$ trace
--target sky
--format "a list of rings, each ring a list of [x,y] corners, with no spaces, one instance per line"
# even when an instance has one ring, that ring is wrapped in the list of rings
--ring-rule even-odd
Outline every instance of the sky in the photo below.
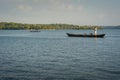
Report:
[[[120,0],[0,0],[0,22],[15,22],[22,23],[39,24],[66,24],[83,25],[102,25],[106,26],[111,25],[120,25]]]

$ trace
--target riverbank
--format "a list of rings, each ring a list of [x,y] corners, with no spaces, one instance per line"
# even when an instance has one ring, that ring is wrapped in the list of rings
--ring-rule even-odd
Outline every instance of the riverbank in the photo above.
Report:
[[[73,29],[77,30],[82,29],[84,30],[89,29],[93,29],[95,27],[99,28],[97,29],[102,29],[102,26],[98,26],[94,25],[93,26],[89,25],[82,25],[84,26],[69,24],[25,24],[21,23],[9,22],[0,22],[0,30],[18,30],[31,29],[51,29],[49,30],[53,29],[51,30],[56,29],[54,30],[58,29],[56,30],[61,29]]]

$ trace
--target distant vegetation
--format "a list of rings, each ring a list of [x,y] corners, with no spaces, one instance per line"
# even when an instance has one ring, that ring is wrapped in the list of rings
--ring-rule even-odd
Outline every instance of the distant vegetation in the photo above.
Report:
[[[120,25],[116,26],[104,26],[104,29],[120,29]]]
[[[84,29],[93,29],[94,27],[98,27],[98,29],[102,29],[102,26],[89,26],[85,25],[87,26],[83,26],[68,24],[24,24],[20,23],[8,22],[0,22],[0,30],[18,30],[31,29],[77,29],[75,30]]]

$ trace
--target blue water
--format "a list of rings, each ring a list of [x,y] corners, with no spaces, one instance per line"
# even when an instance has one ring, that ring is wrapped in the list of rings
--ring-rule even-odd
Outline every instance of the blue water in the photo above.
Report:
[[[106,34],[104,38],[77,38],[67,37],[66,32],[75,33],[89,33],[92,31],[88,30],[41,30],[41,32],[30,32],[26,30],[0,30],[0,80],[120,80],[120,30],[114,29],[104,29],[106,30],[101,30],[97,33],[104,33]]]

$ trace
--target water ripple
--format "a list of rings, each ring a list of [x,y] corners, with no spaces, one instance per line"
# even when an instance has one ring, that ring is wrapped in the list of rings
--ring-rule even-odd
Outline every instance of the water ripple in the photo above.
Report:
[[[111,70],[100,68],[96,68],[97,71],[99,71],[112,74],[118,74],[119,76],[120,72],[120,71]]]

